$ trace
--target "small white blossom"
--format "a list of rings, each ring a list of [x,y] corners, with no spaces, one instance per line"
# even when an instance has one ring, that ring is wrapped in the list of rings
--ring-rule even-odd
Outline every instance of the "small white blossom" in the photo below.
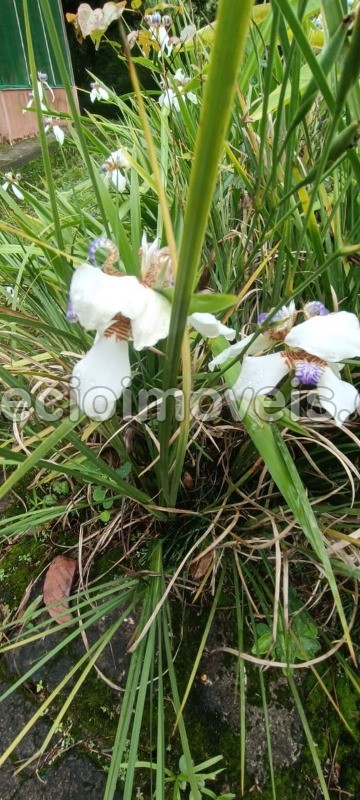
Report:
[[[48,78],[47,74],[39,71],[37,75],[38,78],[37,83],[38,93],[40,102],[40,106],[42,110],[46,110],[48,108],[44,102],[45,98],[44,87],[48,89],[51,95],[52,101],[56,99],[52,89],[48,83]],[[31,108],[34,102],[35,96],[33,91],[28,94],[29,97],[28,103],[23,111],[24,114],[30,108]]]
[[[5,180],[1,187],[5,192],[9,187],[18,199],[23,200],[24,196],[18,187],[19,181],[21,178],[21,174],[16,172],[15,176],[12,172],[8,172],[4,174]]]
[[[260,355],[244,355],[240,376],[232,387],[231,392],[236,400],[246,401],[247,406],[258,396],[265,396],[273,391],[282,379],[291,372],[299,384],[316,387],[320,406],[330,414],[339,428],[359,407],[360,397],[355,387],[340,378],[341,360],[360,356],[360,324],[356,315],[345,311],[330,313],[320,303],[315,310],[315,304],[311,303],[312,308],[305,308],[306,321],[283,331],[282,339],[278,337],[269,338],[269,330],[255,338],[251,336],[228,348],[211,362],[210,368],[220,365],[226,360],[240,354],[246,345],[248,353],[262,353],[281,340],[286,347],[283,351]],[[279,333],[280,320],[272,331]]]
[[[45,126],[44,131],[47,132],[51,129],[56,139],[60,145],[63,145],[65,138],[65,133],[59,125],[60,119],[58,118],[55,119],[48,116],[45,120]]]
[[[25,108],[21,109],[23,114],[29,109],[33,106],[34,102],[34,93],[35,92],[31,91],[27,94],[29,98]],[[43,99],[40,99],[40,105],[41,110],[46,111],[47,107],[42,100]],[[41,98],[42,94],[39,93],[40,97]]]
[[[158,43],[162,52],[166,50],[168,56],[172,53],[173,45],[168,34],[168,30],[171,25],[171,18],[165,14],[162,18],[159,12],[155,12],[144,17],[144,21],[147,23],[152,34],[152,39]]]
[[[90,84],[91,88],[90,96],[90,100],[93,104],[97,99],[98,101],[105,100],[109,100],[109,95],[108,91],[104,88],[97,82],[93,82]]]
[[[179,68],[172,77],[176,89],[163,82],[164,91],[160,96],[158,100],[160,107],[170,110],[172,108],[179,112],[180,110],[179,96],[184,99],[188,100],[194,104],[198,104],[198,100],[195,94],[191,91],[186,91],[186,88],[191,79],[186,76],[182,69]]]
[[[127,180],[122,171],[127,171],[130,167],[130,163],[123,149],[121,148],[111,153],[102,166],[102,171],[104,175],[105,182],[107,183],[111,182],[118,191],[123,192],[127,184]]]

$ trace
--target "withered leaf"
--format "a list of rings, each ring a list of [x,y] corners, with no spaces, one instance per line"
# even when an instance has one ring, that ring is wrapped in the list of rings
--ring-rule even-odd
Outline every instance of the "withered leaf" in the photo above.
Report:
[[[190,573],[191,577],[194,581],[198,581],[205,575],[213,561],[213,551],[210,551],[195,561],[192,562],[190,569]]]
[[[44,602],[51,617],[55,617],[59,625],[72,619],[69,608],[68,598],[71,592],[72,586],[77,569],[77,561],[69,557],[62,555],[58,555],[51,563],[46,573],[43,590]]]

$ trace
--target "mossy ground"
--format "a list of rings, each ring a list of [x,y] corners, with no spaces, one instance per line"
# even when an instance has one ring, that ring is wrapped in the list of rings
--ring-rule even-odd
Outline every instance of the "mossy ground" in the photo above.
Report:
[[[360,701],[351,678],[351,668],[345,660],[345,669],[336,661],[322,667],[321,677],[353,732],[347,732],[341,720],[312,675],[300,681],[298,687],[305,709],[312,737],[326,777],[331,798],[339,798],[341,790],[356,800],[360,795],[360,778],[357,766],[358,743],[360,734]],[[216,755],[222,755],[224,771],[215,782],[208,782],[208,788],[220,793],[231,789],[239,799],[241,785],[239,719],[238,709],[232,703],[232,686],[229,691],[230,716],[219,714],[219,706],[224,702],[221,696],[218,704],[214,703],[214,697],[206,697],[201,681],[202,661],[185,709],[185,716],[194,762],[199,763]],[[112,690],[93,671],[86,679],[70,708],[64,723],[64,731],[71,731],[65,743],[81,740],[85,748],[106,770],[117,727],[122,694]],[[57,551],[57,534],[45,526],[4,546],[0,567],[1,599],[3,610],[15,611],[30,582],[42,573]],[[175,665],[181,697],[186,688],[208,613],[205,604],[196,607],[173,604],[173,623],[175,640],[179,637],[181,628],[187,631],[176,658]],[[319,800],[322,796],[311,755],[305,737],[300,758],[295,764],[274,771],[274,784],[277,800],[312,798]],[[145,711],[144,726],[138,755],[146,761],[156,761],[156,732],[152,721],[156,716],[156,685],[152,693],[153,707]],[[106,573],[106,580],[119,577],[118,562],[122,555],[121,548],[113,543],[108,550],[100,554],[93,566],[92,577],[99,580]],[[172,737],[173,712],[170,699],[166,701],[168,751],[166,767],[176,773],[181,750],[178,734]],[[274,796],[268,768],[265,764],[266,779],[258,787],[256,775],[246,774],[244,798],[251,800],[254,790],[260,787],[262,800],[273,800]],[[249,707],[262,706],[258,669],[247,664],[247,701]],[[283,675],[276,692],[276,702],[281,709],[293,709],[293,702]],[[221,611],[205,651],[211,654],[214,643],[224,625],[224,613],[231,627],[231,609]],[[215,663],[220,685],[234,674],[234,660],[226,655],[220,665]],[[270,704],[274,673],[264,673],[267,700]],[[141,789],[149,792],[149,771],[140,771],[138,778]],[[76,535],[72,531],[66,534],[66,542],[70,547],[76,544]],[[67,690],[54,703],[54,711],[59,709]],[[3,664],[2,678],[10,679]],[[71,651],[60,656],[72,660]],[[211,663],[205,661],[204,669],[211,669]],[[39,580],[37,593],[41,595],[41,584]],[[63,530],[60,543],[64,546]],[[7,514],[15,512],[8,509]]]

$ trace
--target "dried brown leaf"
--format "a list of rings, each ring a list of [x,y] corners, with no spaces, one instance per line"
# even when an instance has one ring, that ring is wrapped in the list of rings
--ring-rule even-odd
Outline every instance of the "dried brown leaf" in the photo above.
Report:
[[[200,558],[198,558],[192,562],[190,569],[190,573],[191,577],[194,581],[199,581],[207,572],[213,560],[213,551],[210,551]]]
[[[68,598],[70,594],[77,569],[77,561],[67,556],[59,555],[51,562],[45,577],[43,593],[45,604],[51,617],[57,617],[56,621],[61,624],[72,620],[69,608]]]

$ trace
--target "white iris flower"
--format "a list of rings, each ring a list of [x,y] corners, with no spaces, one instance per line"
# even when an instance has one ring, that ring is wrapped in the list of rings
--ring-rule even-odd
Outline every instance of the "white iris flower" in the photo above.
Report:
[[[97,99],[98,101],[105,100],[109,100],[109,95],[108,91],[104,88],[97,82],[92,82],[90,85],[91,89],[90,96],[90,100],[93,104]]]
[[[225,350],[210,363],[211,369],[240,354],[246,347],[249,354],[244,357],[240,375],[231,389],[234,399],[245,401],[248,405],[258,396],[264,396],[273,392],[283,378],[291,373],[298,383],[307,386],[317,387],[317,394],[320,405],[334,420],[339,427],[359,408],[360,396],[354,385],[340,379],[340,372],[343,367],[342,360],[360,356],[360,324],[356,315],[346,311],[328,313],[321,304],[314,303],[307,306],[319,306],[313,309],[305,307],[306,320],[302,323],[281,331],[281,320],[279,316],[274,326],[255,338],[251,335]],[[260,355],[250,355],[262,353],[277,342],[282,340],[285,346],[283,351]],[[287,317],[288,325],[291,321],[291,313]],[[282,311],[285,315],[286,306]]]
[[[135,351],[150,347],[168,336],[171,313],[171,304],[162,294],[151,287],[161,281],[163,288],[174,283],[168,248],[158,249],[157,240],[150,245],[144,236],[141,250],[142,262],[142,279],[124,273],[108,274],[92,264],[85,263],[76,268],[71,282],[67,317],[70,322],[78,321],[87,330],[97,331],[93,346],[88,352],[74,367],[71,382],[72,393],[79,407],[91,418],[103,421],[111,417],[114,412],[117,400],[131,381],[128,342],[131,338]],[[225,327],[211,314],[193,314],[187,321],[204,335],[213,337],[222,334],[231,339],[236,332]],[[95,240],[96,248],[109,245],[105,241]],[[91,247],[89,256],[93,254],[95,247]]]
[[[44,91],[44,88],[48,89],[51,95],[52,100],[54,103],[55,96],[53,91],[48,82],[48,74],[39,71],[37,75],[38,78],[37,83],[38,93],[40,102],[40,106],[42,110],[46,110],[46,105],[44,101],[46,99]],[[32,107],[35,98],[33,90],[29,94],[29,100],[24,110],[23,108],[23,113],[26,113],[27,110]]]
[[[65,138],[65,134],[59,124],[60,120],[59,118],[55,118],[47,117],[45,120],[45,127],[44,129],[46,134],[51,129],[57,141],[61,145],[63,145]]]
[[[171,43],[168,31],[171,25],[172,19],[167,15],[162,16],[157,12],[145,16],[144,20],[148,25],[152,35],[152,39],[157,42],[162,52],[167,51],[167,55],[169,56],[173,48],[173,44]]]
[[[5,192],[10,187],[15,196],[20,200],[24,200],[24,196],[18,187],[19,181],[22,178],[20,173],[13,174],[12,172],[8,172],[4,174],[5,180],[1,187]]]
[[[187,84],[190,82],[190,78],[186,76],[182,69],[180,67],[173,76],[173,80],[176,86],[177,90],[168,85],[167,84],[164,91],[160,96],[158,100],[160,107],[169,110],[172,108],[179,112],[180,110],[179,95],[184,99],[188,100],[194,104],[198,104],[198,100],[193,91],[186,91]]]
[[[123,192],[127,184],[127,180],[123,172],[130,168],[130,163],[123,149],[121,148],[111,153],[102,166],[102,170],[104,177],[106,183],[112,183],[119,192]]]

